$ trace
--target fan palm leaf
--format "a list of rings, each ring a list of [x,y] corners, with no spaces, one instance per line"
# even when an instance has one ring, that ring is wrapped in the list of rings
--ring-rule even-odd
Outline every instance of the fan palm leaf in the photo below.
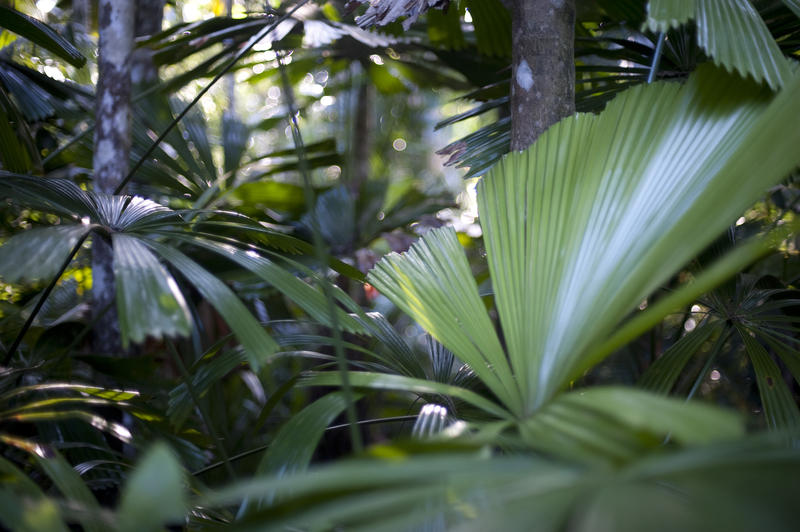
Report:
[[[596,362],[593,353],[613,332],[623,317],[716,237],[766,188],[784,177],[800,160],[795,149],[800,137],[793,118],[800,109],[797,80],[774,98],[754,85],[735,84],[735,78],[709,66],[692,76],[684,86],[668,83],[637,87],[617,97],[601,115],[575,115],[550,128],[527,152],[510,154],[478,184],[479,208],[496,303],[507,349],[507,358],[496,337],[454,233],[448,229],[431,231],[409,254],[385,258],[368,277],[368,281],[419,322],[433,336],[467,363],[508,408],[518,413],[533,413],[584,371],[587,361]]]
[[[665,31],[693,20],[697,23],[697,43],[715,62],[729,70],[735,70],[760,82],[765,82],[775,90],[791,79],[790,64],[781,51],[758,12],[748,0],[651,0],[648,4],[648,17],[645,25],[653,31]]]

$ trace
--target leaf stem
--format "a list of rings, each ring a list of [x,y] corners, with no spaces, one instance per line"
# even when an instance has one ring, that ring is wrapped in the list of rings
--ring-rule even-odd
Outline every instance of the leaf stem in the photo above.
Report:
[[[646,83],[652,83],[656,78],[662,54],[663,54],[663,47],[665,40],[665,32],[660,32],[657,41],[653,59]]]

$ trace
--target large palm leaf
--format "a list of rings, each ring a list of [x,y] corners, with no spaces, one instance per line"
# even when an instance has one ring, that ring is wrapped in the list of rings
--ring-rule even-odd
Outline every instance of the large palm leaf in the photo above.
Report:
[[[242,343],[250,363],[257,369],[278,346],[234,293],[225,283],[176,246],[165,242],[164,237],[207,250],[227,258],[293,298],[297,304],[325,322],[328,316],[321,291],[307,284],[266,257],[270,251],[225,236],[205,232],[215,221],[223,227],[248,231],[256,241],[260,238],[270,242],[269,231],[255,223],[244,224],[245,217],[229,214],[197,211],[179,212],[140,197],[112,196],[85,192],[70,181],[55,179],[48,180],[0,172],[0,190],[20,203],[59,214],[82,223],[58,225],[20,233],[10,238],[0,250],[0,275],[9,281],[46,279],[58,273],[59,259],[69,255],[70,248],[91,232],[95,238],[111,238],[114,251],[114,268],[117,279],[117,303],[123,341],[141,342],[149,335],[154,337],[187,335],[191,327],[191,320],[183,297],[172,273],[163,266],[161,258],[178,271],[218,310]],[[276,234],[276,246],[291,249],[308,245],[285,235]],[[362,331],[362,326],[339,309],[340,321],[345,329],[352,332]]]
[[[577,115],[554,126],[527,152],[509,155],[479,186],[479,206],[498,312],[507,348],[507,356],[500,347],[454,234],[450,229],[431,232],[408,255],[387,257],[369,274],[369,280],[472,368],[507,407],[519,414],[535,411],[606,353],[603,346],[624,316],[705,246],[770,185],[782,178],[799,162],[795,147],[799,139],[794,120],[798,85],[796,81],[772,100],[758,87],[739,83],[731,76],[709,67],[696,74],[684,85],[664,83],[632,89],[614,100],[601,116]]]
[[[646,24],[651,30],[665,32],[668,28],[679,26],[693,20],[697,22],[697,43],[717,64],[750,76],[760,82],[765,82],[774,88],[780,87],[790,79],[790,63],[782,54],[767,26],[749,0],[651,0],[648,4],[648,18]]]

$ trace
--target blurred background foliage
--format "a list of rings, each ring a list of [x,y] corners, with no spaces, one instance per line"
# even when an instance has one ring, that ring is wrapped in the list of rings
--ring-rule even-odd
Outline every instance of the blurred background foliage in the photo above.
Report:
[[[475,185],[510,151],[511,17],[503,0],[411,1],[396,16],[370,22],[368,4],[338,0],[306,2],[280,1],[169,0],[136,13],[161,30],[136,36],[137,51],[154,74],[134,87],[131,167],[142,161],[123,197],[93,193],[92,146],[97,36],[96,1],[4,0],[0,5],[0,303],[0,525],[15,530],[160,530],[164,528],[439,530],[531,529],[532,518],[540,530],[793,530],[800,516],[793,500],[799,483],[800,373],[798,350],[797,164],[780,175],[756,178],[771,186],[721,236],[699,223],[692,229],[710,242],[624,315],[608,317],[620,331],[740,250],[749,257],[704,291],[666,313],[564,386],[535,416],[522,415],[449,332],[414,304],[449,318],[482,341],[497,334],[492,373],[508,360],[514,338],[498,304],[502,287],[479,224]],[[730,72],[732,103],[759,109],[793,89],[800,41],[800,6],[796,1],[726,0],[720,15],[698,0],[684,21],[665,16],[642,0],[578,0],[576,32],[576,105],[578,112],[601,113],[612,99],[650,81],[687,82],[700,64],[712,62]],[[98,352],[92,345],[90,241],[102,235],[113,240],[125,353]],[[441,259],[423,275],[399,265],[395,288],[414,278],[401,297],[365,276],[385,254],[408,250],[415,247]],[[276,27],[239,60],[154,148],[147,150],[259,31]],[[736,17],[746,20],[737,32],[702,31]],[[349,373],[336,371],[338,350],[346,354]],[[299,149],[292,134],[292,118],[305,143]],[[55,274],[59,280],[42,303],[42,293]],[[56,275],[73,246],[80,251]],[[511,388],[525,381],[514,366]],[[534,305],[517,308],[524,320]],[[317,233],[327,253],[320,261]],[[765,234],[774,239],[752,251]]]

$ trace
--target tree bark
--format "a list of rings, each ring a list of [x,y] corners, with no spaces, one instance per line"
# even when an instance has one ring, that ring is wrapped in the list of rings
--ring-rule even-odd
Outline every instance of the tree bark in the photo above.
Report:
[[[574,55],[575,0],[514,0],[512,11],[512,76],[510,105],[512,121],[511,149],[515,151],[524,150],[550,126],[561,119],[575,113],[574,94],[575,78]]]
[[[134,37],[150,36],[162,30],[163,13],[165,0],[134,0],[136,5],[135,14]],[[134,86],[139,86],[152,84],[158,80],[158,71],[152,59],[152,51],[145,48],[139,48],[134,50],[132,54],[131,73],[132,82]]]
[[[100,0],[98,6],[99,52],[95,112],[94,161],[94,187],[96,192],[111,194],[127,174],[130,148],[130,98],[131,86],[130,63],[133,41],[133,0]],[[92,267],[93,271],[92,295],[93,299],[93,313],[96,320],[94,330],[94,348],[104,353],[122,353],[118,318],[114,304],[115,288],[113,269],[113,254],[109,241],[97,234],[93,239]]]

